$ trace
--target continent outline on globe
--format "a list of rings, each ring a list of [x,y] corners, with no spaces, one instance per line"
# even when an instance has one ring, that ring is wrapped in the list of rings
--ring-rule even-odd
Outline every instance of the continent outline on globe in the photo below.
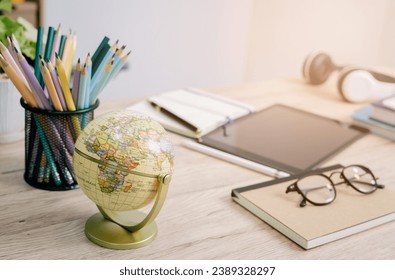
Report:
[[[88,124],[77,140],[74,157],[74,170],[81,188],[88,197],[101,207],[112,210],[124,211],[141,208],[152,201],[160,184],[158,178],[163,174],[172,174],[174,153],[173,147],[168,134],[160,124],[148,117],[139,113],[125,110],[109,113],[101,116]]]

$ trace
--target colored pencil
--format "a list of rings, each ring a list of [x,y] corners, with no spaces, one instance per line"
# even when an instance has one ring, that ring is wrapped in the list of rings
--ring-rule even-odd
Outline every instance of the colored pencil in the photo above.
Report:
[[[59,99],[59,97],[56,90],[49,71],[43,60],[41,60],[40,67],[41,72],[50,96],[53,105],[56,111],[63,111],[63,109]]]
[[[85,64],[86,66],[87,74],[86,72],[87,78],[85,87],[86,89],[84,103],[84,108],[88,108],[90,105],[90,86],[92,75],[92,63],[90,55],[90,53],[88,53]]]
[[[29,88],[26,85],[22,80],[20,76],[12,66],[6,61],[2,55],[0,55],[0,65],[18,90],[22,96],[23,98],[30,106],[34,108],[38,108],[38,104]]]
[[[126,63],[129,58],[131,51],[129,51],[129,52],[120,58],[116,63],[114,61],[114,64],[112,72],[110,75],[110,76],[109,80],[116,76],[118,73]],[[107,81],[108,83],[108,80]]]
[[[50,61],[54,66],[55,62],[55,58],[56,60],[55,53],[57,53],[58,52],[60,44],[61,36],[62,35],[61,32],[60,24],[59,24],[57,29],[56,30],[53,42],[53,45],[50,58]]]
[[[109,42],[109,38],[105,36],[102,40],[101,42],[93,54],[91,60],[92,58],[92,68],[94,68],[94,70],[92,69],[93,74],[96,70],[98,65],[97,60],[98,57],[102,51],[103,51],[103,56],[107,53],[107,51],[110,47],[108,43]],[[104,49],[105,49],[104,52],[103,49]]]
[[[37,126],[37,128],[39,132],[41,143],[43,144],[43,148],[50,168],[51,173],[53,176],[56,185],[61,185],[62,183],[59,173],[57,170],[55,162],[50,148],[49,149],[49,144],[45,135],[44,129],[43,128],[36,115],[34,115],[35,122]]]
[[[22,72],[14,57],[12,56],[10,52],[0,40],[0,51],[4,58],[8,63],[12,65],[12,66],[19,76],[25,85],[31,90],[30,86],[26,79],[22,73]]]
[[[96,71],[92,76],[92,80],[90,85],[90,89],[93,89],[95,86],[98,80],[98,77],[100,77],[102,70],[103,72],[104,67],[109,60],[114,55],[117,48],[117,45],[118,41],[113,44],[113,45],[107,52],[103,59],[101,61]]]
[[[71,93],[68,80],[66,76],[65,69],[62,62],[59,57],[57,53],[56,56],[56,68],[64,96],[66,103],[67,109],[70,111],[75,111],[76,109]]]
[[[51,110],[52,108],[44,92],[28,63],[22,54],[20,53],[16,50],[18,56],[18,60],[26,78],[31,86],[32,92],[34,92],[36,97],[38,97],[37,101],[39,100],[41,104],[40,108],[42,109]]]
[[[104,72],[103,70],[100,77],[99,76],[99,80],[96,84],[91,93],[90,100],[90,104],[88,105],[93,105],[96,101],[97,98],[99,94],[102,90],[105,85],[107,80],[110,76],[112,69],[114,60],[113,58],[108,62],[107,62],[104,68]]]
[[[55,30],[54,28],[50,26],[48,29],[47,38],[44,55],[44,61],[46,62],[50,60],[51,55],[52,51],[53,43],[54,38]]]
[[[40,25],[37,29],[36,48],[34,64],[34,73],[36,77],[42,88],[43,88],[44,84],[44,82],[41,75],[40,66],[40,58],[39,58],[42,54],[42,50],[43,36],[44,28],[41,26]]]
[[[66,35],[61,35],[61,38],[58,51],[58,54],[61,58],[63,55],[64,47],[66,39]]]
[[[18,51],[22,53],[21,48],[18,41],[17,40],[14,34],[12,33],[10,37],[11,43],[13,44],[13,48],[14,46]]]
[[[85,102],[85,97],[87,90],[86,86],[88,77],[87,75],[87,71],[86,66],[85,64],[81,71],[80,77],[79,88],[78,100],[77,104],[77,108],[78,110],[82,109],[86,109],[84,108]]]
[[[65,100],[63,91],[56,71],[55,68],[49,60],[46,66],[47,66],[49,72],[54,86],[58,97],[62,107],[63,111],[67,111],[67,106]]]
[[[67,60],[64,64],[65,73],[68,81],[70,81],[73,63],[74,57],[75,52],[77,43],[77,37],[75,33],[73,33],[71,38],[71,42],[69,51],[69,55],[67,56]]]
[[[62,62],[65,63],[67,62],[68,57],[70,53],[70,50],[72,42],[72,35],[71,31],[69,31],[66,36],[66,38],[64,46],[63,53],[61,57]]]
[[[75,66],[73,84],[72,91],[72,95],[74,103],[76,106],[78,99],[79,81],[80,80],[81,68],[80,59],[78,59],[76,66]]]

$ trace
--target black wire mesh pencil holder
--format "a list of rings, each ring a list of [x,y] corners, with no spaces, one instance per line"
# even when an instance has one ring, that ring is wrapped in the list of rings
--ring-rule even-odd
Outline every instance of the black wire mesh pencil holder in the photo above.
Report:
[[[21,104],[25,111],[25,165],[24,180],[31,186],[41,189],[56,191],[70,190],[78,188],[78,185],[74,175],[72,160],[75,142],[81,132],[94,117],[94,111],[99,105],[99,101],[89,108],[75,111],[67,111],[63,112],[43,110],[30,107],[21,99]]]

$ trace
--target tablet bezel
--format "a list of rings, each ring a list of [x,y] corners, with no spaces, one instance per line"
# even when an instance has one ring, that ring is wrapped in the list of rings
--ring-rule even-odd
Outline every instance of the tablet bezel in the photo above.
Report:
[[[272,158],[268,158],[267,156],[249,152],[237,146],[232,146],[220,141],[211,135],[217,135],[218,130],[224,130],[224,126],[204,136],[200,139],[200,143],[207,146],[245,159],[289,173],[294,174],[317,167],[322,163],[332,157],[355,141],[370,131],[366,129],[358,126],[346,124],[336,120],[325,117],[309,112],[281,104],[275,104],[273,105],[253,114],[264,114],[266,111],[278,106],[290,111],[301,113],[313,118],[322,120],[323,125],[330,122],[338,124],[340,129],[346,127],[351,130],[355,131],[355,136],[349,138],[334,149],[329,151],[314,162],[311,162],[307,168],[296,167]],[[248,115],[228,125],[237,125],[241,120],[244,122],[253,115]]]

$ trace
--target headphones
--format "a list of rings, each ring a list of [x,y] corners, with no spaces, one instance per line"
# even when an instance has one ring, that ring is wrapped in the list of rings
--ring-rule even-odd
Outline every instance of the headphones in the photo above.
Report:
[[[371,100],[376,100],[384,98],[395,93],[395,77],[390,76],[380,73],[364,69],[353,67],[336,65],[332,60],[329,55],[321,52],[311,54],[305,59],[302,70],[305,81],[313,85],[319,85],[324,83],[334,71],[339,71],[339,75],[337,85],[338,91],[345,100],[352,103],[365,102]]]

